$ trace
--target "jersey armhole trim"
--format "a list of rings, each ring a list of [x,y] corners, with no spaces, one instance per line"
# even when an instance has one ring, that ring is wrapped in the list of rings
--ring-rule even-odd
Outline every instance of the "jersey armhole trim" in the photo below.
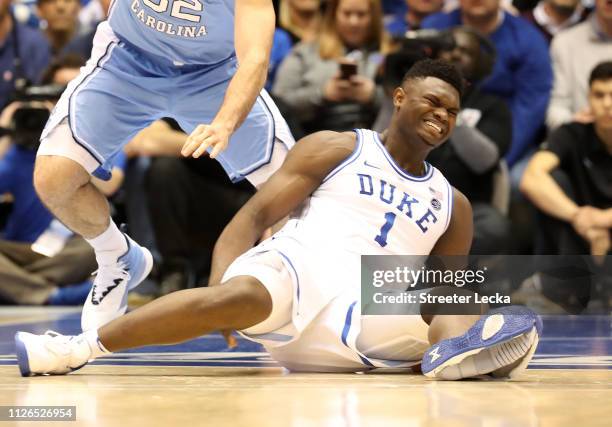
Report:
[[[447,218],[444,230],[445,233],[447,229],[448,229],[452,215],[453,211],[453,204],[454,206],[453,199],[453,193],[452,186],[448,183],[450,182],[446,181],[447,189],[448,187],[449,206]]]
[[[323,179],[322,184],[326,182],[339,172],[344,168],[354,162],[358,158],[361,153],[363,145],[363,136],[360,129],[355,129],[354,131],[357,136],[357,142],[352,154],[341,163],[335,168]]]

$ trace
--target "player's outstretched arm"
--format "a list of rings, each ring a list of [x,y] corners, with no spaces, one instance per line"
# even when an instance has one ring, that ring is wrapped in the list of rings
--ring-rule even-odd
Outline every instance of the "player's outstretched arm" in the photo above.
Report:
[[[284,163],[243,207],[226,227],[217,242],[214,249],[210,285],[219,284],[223,274],[231,262],[243,253],[252,248],[265,230],[287,216],[315,191],[327,175],[353,152],[356,142],[355,133],[342,133],[323,131],[306,137],[299,141],[288,154]]]
[[[230,136],[241,124],[249,113],[267,78],[267,72],[275,25],[275,15],[271,0],[236,0],[235,5],[234,43],[239,65],[236,73],[231,80],[220,108],[212,123],[199,125],[192,133],[188,139],[182,151],[182,155],[198,157],[205,153],[206,149],[212,145],[211,158],[215,158],[227,146]]]

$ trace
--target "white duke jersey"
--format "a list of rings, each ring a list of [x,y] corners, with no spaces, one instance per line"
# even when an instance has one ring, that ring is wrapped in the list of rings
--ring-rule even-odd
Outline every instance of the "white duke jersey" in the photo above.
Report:
[[[428,255],[440,237],[447,229],[452,211],[452,188],[439,170],[425,162],[425,174],[419,177],[410,175],[397,165],[381,142],[377,133],[370,130],[360,129],[357,133],[357,145],[353,154],[330,173],[321,185],[283,230],[282,234],[291,236],[309,248],[325,247],[331,250],[358,255]]]
[[[234,0],[114,0],[110,8],[108,21],[115,34],[122,40],[155,57],[168,59],[177,65],[190,64],[213,66],[234,56]]]
[[[439,170],[426,163],[424,176],[412,176],[400,168],[391,157],[374,131],[358,129],[354,153],[331,172],[320,186],[279,232],[247,253],[245,257],[259,252],[278,251],[291,276],[294,290],[292,318],[288,324],[270,334],[247,337],[263,344],[274,359],[291,369],[323,371],[346,370],[353,371],[373,367],[403,367],[413,365],[427,345],[427,326],[419,316],[404,316],[401,325],[389,323],[395,334],[390,338],[382,334],[372,353],[369,345],[358,349],[358,339],[361,333],[361,255],[428,255],[449,226],[452,210],[452,188]]]

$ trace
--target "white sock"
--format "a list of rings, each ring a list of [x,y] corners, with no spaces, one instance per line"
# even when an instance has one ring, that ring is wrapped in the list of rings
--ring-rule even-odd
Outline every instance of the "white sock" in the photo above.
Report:
[[[95,252],[96,258],[98,265],[107,265],[114,264],[120,256],[121,256],[126,252],[128,248],[126,239],[124,235],[118,228],[115,223],[111,220],[108,228],[100,235],[92,239],[85,239],[91,245]]]
[[[97,330],[91,330],[81,334],[85,341],[88,345],[91,352],[91,354],[88,360],[92,360],[102,356],[112,354],[104,346],[99,339]]]

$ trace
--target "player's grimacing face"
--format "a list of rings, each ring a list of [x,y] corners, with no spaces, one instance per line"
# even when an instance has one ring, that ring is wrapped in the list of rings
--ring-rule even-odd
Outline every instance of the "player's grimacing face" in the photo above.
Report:
[[[405,130],[404,134],[415,134],[428,146],[434,148],[445,142],[451,134],[456,122],[456,118],[460,107],[460,99],[458,91],[448,83],[435,77],[428,77],[408,80],[394,92],[394,104],[397,109],[397,118],[400,128]]]

